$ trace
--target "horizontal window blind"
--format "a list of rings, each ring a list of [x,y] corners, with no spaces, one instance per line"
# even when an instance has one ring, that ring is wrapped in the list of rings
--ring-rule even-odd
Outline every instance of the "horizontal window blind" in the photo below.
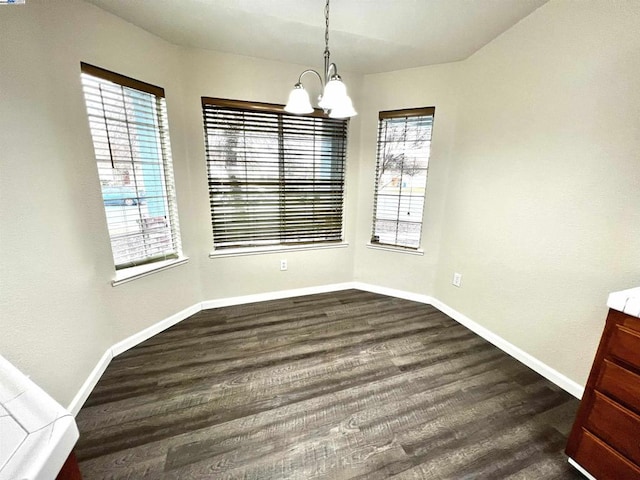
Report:
[[[102,192],[113,256],[116,269],[120,269],[178,257],[181,250],[164,91],[158,87],[84,63],[81,66],[83,88]]]
[[[305,244],[342,241],[342,232],[347,125],[345,119],[332,119],[316,114],[308,116],[295,116],[284,113],[282,106],[206,98],[202,100],[214,248],[249,247],[272,245]]]
[[[415,249],[419,248],[421,234],[433,120],[435,109],[431,107],[381,112],[379,116],[373,226],[371,243]]]

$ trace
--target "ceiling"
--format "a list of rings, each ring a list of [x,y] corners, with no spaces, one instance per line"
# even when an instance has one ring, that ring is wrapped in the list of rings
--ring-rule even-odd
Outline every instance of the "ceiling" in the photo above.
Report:
[[[330,6],[330,41],[331,59],[344,71],[367,74],[463,60],[549,0],[334,0]],[[86,0],[91,3],[124,19],[174,44],[318,67],[322,65],[324,46],[324,0]]]

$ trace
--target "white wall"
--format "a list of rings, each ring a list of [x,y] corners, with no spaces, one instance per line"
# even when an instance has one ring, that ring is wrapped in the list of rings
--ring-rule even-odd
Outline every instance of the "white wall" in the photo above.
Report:
[[[209,51],[189,49],[182,49],[180,53],[181,68],[183,72],[190,72],[184,78],[185,95],[184,104],[187,122],[187,141],[189,148],[189,162],[193,180],[192,191],[196,200],[193,207],[195,226],[194,234],[200,247],[199,255],[201,259],[200,278],[204,301],[236,296],[346,282],[352,280],[353,260],[353,247],[321,250],[294,251],[244,256],[208,258],[208,253],[212,250],[213,244],[207,182],[201,100],[202,96],[283,104],[302,70],[314,66],[295,65]],[[351,120],[348,142],[348,165],[346,190],[345,237],[347,241],[353,240],[356,196],[355,182],[351,182],[350,178],[357,169],[357,161],[359,121],[357,117]],[[360,77],[344,74],[344,79],[354,93],[359,92]],[[280,272],[280,259],[288,259],[288,271]],[[311,78],[308,87],[311,91],[315,86]]]
[[[446,222],[444,211],[457,111],[461,64],[455,63],[366,76],[363,91],[364,101],[360,104],[361,130],[360,167],[358,173],[359,186],[355,270],[355,280],[381,286],[428,295],[433,294],[441,246],[442,227]],[[426,193],[422,239],[423,255],[419,256],[403,253],[384,251],[364,247],[370,240],[372,229],[373,201],[375,177],[378,112],[383,110],[436,106]]]
[[[459,119],[457,127],[443,238],[447,246],[440,260],[436,296],[579,383],[585,382],[604,323],[607,293],[640,285],[640,90],[637,79],[640,75],[640,2],[595,0],[586,2],[556,0],[545,5],[465,62]],[[453,270],[463,273],[464,287],[458,290],[448,285]]]
[[[24,6],[3,7],[0,13],[0,113],[0,246],[3,256],[0,278],[0,352],[65,406],[69,403],[108,347],[200,301],[257,293],[344,282],[352,279],[353,247],[288,253],[289,271],[279,272],[280,254],[214,259],[207,258],[212,245],[208,204],[200,96],[213,96],[282,103],[304,67],[235,56],[180,49],[81,0],[29,0]],[[81,60],[164,88],[166,93],[183,247],[189,263],[114,287],[110,284],[114,271],[103,206],[80,81]],[[346,213],[345,238],[354,237],[354,214]],[[355,204],[357,183],[348,181],[347,208]],[[356,157],[358,137],[352,133],[349,140],[350,156]],[[344,75],[356,93],[362,78]],[[357,162],[350,161],[349,170],[357,169]]]
[[[200,300],[194,265],[186,265],[114,288],[110,284],[114,271],[98,177],[80,82],[80,61],[85,61],[165,87],[170,118],[180,214],[188,224],[189,194],[182,121],[181,85],[174,47],[81,1],[46,2],[34,0],[21,7],[3,7],[0,13],[0,59],[0,167],[0,247],[2,254],[0,297],[1,327],[0,352],[64,405],[71,400],[107,348],[119,340]],[[185,237],[185,251],[194,252],[193,242]]]
[[[640,75],[640,1],[581,1],[555,0],[545,5],[462,63],[365,76],[367,115],[362,120],[362,164],[374,165],[374,115],[378,110],[434,105],[436,109],[423,238],[425,258],[407,258],[400,254],[367,251],[360,245],[369,234],[370,220],[358,217],[359,241],[356,256],[356,275],[366,281],[433,296],[580,384],[584,385],[605,320],[607,293],[640,284],[640,91],[637,80]],[[372,172],[361,173],[361,210],[371,210]],[[463,273],[462,289],[451,286],[453,272]]]
[[[640,260],[638,138],[640,95],[636,80],[640,72],[639,3],[631,0],[621,2],[553,0],[464,62],[361,77],[344,75],[360,114],[350,125],[345,232],[348,248],[287,253],[289,272],[278,271],[279,254],[208,259],[211,244],[200,101],[201,95],[281,103],[303,66],[175,47],[81,0],[29,0],[25,6],[0,9],[0,244],[0,351],[63,404],[67,405],[107,347],[199,301],[355,280],[436,297],[573,379],[583,383],[602,328],[607,292],[637,285]],[[166,88],[184,250],[190,263],[112,288],[113,266],[79,76],[81,60]],[[377,111],[420,106],[436,106],[436,112],[423,235],[423,257],[367,249],[372,211]],[[457,290],[449,284],[453,270],[463,273],[463,287]]]

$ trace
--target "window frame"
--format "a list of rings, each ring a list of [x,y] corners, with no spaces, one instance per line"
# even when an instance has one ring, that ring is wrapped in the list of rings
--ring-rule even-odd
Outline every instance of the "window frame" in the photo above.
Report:
[[[373,209],[370,241],[366,244],[370,248],[419,255],[423,255],[422,242],[422,232],[424,225],[424,207],[426,203],[426,197],[428,182],[428,170],[431,154],[431,146],[433,125],[435,114],[435,106],[381,111],[378,115],[378,129],[376,147],[376,167],[374,183]],[[405,119],[405,127],[411,120],[424,117],[429,125],[428,138],[420,140],[428,144],[424,160],[427,165],[419,170],[424,170],[424,194],[420,197],[421,201],[420,208],[421,214],[419,222],[401,221],[400,216],[400,207],[403,198],[414,196],[412,195],[402,196],[402,177],[400,190],[397,199],[397,214],[394,219],[384,218],[378,215],[380,190],[380,182],[382,174],[381,169],[384,154],[384,147],[392,142],[382,138],[384,134],[386,138],[387,121]],[[398,242],[399,226],[406,223],[419,224],[418,241],[416,246]],[[381,220],[396,223],[395,235],[397,243],[382,242],[376,233],[377,223]]]
[[[284,111],[284,105],[259,102],[206,97],[201,97],[205,151],[210,209],[210,226],[213,237],[213,248],[209,257],[259,254],[283,250],[302,250],[331,248],[348,246],[344,239],[344,217],[348,131],[349,119],[330,119],[322,110],[316,109],[308,115],[293,115]],[[218,192],[214,192],[214,184],[222,181],[212,173],[213,167],[222,163],[221,154],[210,142],[210,138],[216,138],[215,127],[221,125],[222,119],[214,122],[213,117],[228,111],[243,127],[239,129],[244,135],[261,120],[250,119],[252,115],[265,115],[265,125],[278,119],[278,148],[269,147],[266,155],[277,155],[278,175],[281,200],[267,214],[269,219],[282,218],[281,225],[271,229],[272,239],[259,238],[260,234],[267,235],[269,229],[259,230],[252,241],[246,234],[250,227],[240,228],[245,237],[237,240],[237,244],[229,244],[228,238],[221,234],[222,242],[216,242],[216,223],[227,225],[219,220],[224,215],[215,213]],[[318,125],[318,132],[312,127],[312,135],[302,127],[298,133],[305,141],[314,137],[314,149],[316,138],[329,140],[328,171],[329,182],[339,183],[339,200],[330,200],[330,208],[336,207],[338,212],[333,215],[340,220],[329,223],[331,239],[313,239],[312,227],[301,225],[290,234],[286,205],[288,201],[286,185],[295,185],[297,180],[288,180],[285,170],[293,165],[292,157],[286,144],[292,128],[297,123]],[[302,160],[314,159],[313,167],[302,165],[308,175],[307,168],[316,168],[315,159],[324,156],[314,151],[310,154],[305,146],[301,155]],[[250,149],[245,140],[245,146],[239,150],[247,166],[258,157],[250,157]],[[302,195],[312,193],[321,183],[314,184],[302,191]],[[335,125],[339,125],[340,135],[336,144],[336,133],[332,131]],[[230,215],[229,225],[240,214],[235,212]],[[296,234],[312,240],[300,240],[292,239]],[[247,190],[252,184],[248,181],[241,186]],[[320,205],[317,200],[307,200],[314,206]],[[251,170],[251,174],[259,175],[264,172]],[[332,215],[318,216],[319,221]],[[300,199],[297,208],[306,201]],[[327,120],[327,123],[318,123],[317,120]],[[305,118],[317,119],[310,123]],[[247,199],[242,205],[251,205]],[[247,120],[239,121],[247,114]],[[218,133],[217,138],[222,138],[222,134]],[[274,228],[280,233],[274,234]],[[279,237],[276,242],[274,235]],[[241,191],[246,195],[246,190]]]
[[[165,94],[163,88],[83,62],[81,62],[81,81],[90,133],[94,148],[94,159],[97,165],[115,272],[114,286],[152,273],[185,263],[188,259],[183,255],[177,205]],[[142,255],[115,254],[122,236],[112,231],[112,223],[116,220],[126,220],[128,229],[136,222],[139,231],[127,235],[138,239],[133,251]],[[123,200],[121,211],[109,214],[107,202],[115,203],[111,196],[118,196],[111,190],[130,189],[136,196],[134,202],[136,212],[124,212],[125,207],[132,204]],[[131,165],[127,172],[134,180],[132,185],[109,184],[116,174],[106,175],[101,170],[110,160],[112,169],[116,169],[115,165]],[[110,89],[116,104],[108,102],[103,93],[102,87]],[[127,130],[128,147],[123,147],[122,133],[117,133],[118,128]],[[145,119],[141,120],[135,108],[145,109]],[[153,209],[164,214],[154,217],[148,212]],[[155,195],[145,197],[144,188],[151,190]],[[110,107],[114,113],[109,117]],[[159,225],[150,225],[150,220]]]

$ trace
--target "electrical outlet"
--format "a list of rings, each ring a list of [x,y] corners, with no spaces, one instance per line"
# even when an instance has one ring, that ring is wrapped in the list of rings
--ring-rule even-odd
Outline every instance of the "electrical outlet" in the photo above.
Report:
[[[280,270],[282,271],[286,271],[288,268],[288,264],[286,259],[281,259],[280,262]]]
[[[461,287],[462,274],[456,272],[453,276],[452,284],[457,287]]]

